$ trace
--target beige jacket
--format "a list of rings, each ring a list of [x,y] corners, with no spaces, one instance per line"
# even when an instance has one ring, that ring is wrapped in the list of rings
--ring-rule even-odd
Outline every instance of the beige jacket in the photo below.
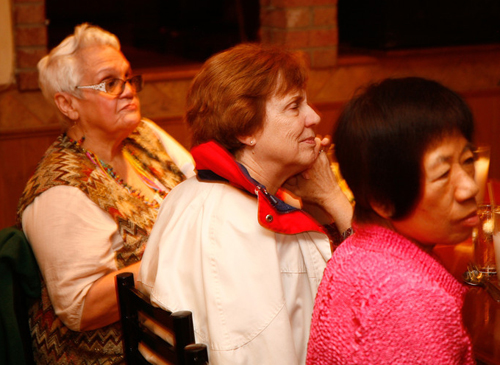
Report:
[[[139,289],[150,295],[153,302],[171,311],[188,310],[193,311],[196,341],[209,345],[210,363],[214,365],[222,364],[291,365],[305,363],[306,351],[314,300],[326,263],[331,256],[329,238],[320,232],[306,232],[288,235],[276,233],[261,226],[257,221],[258,207],[258,198],[223,182],[202,182],[193,177],[174,188],[163,203],[143,257],[138,280]]]

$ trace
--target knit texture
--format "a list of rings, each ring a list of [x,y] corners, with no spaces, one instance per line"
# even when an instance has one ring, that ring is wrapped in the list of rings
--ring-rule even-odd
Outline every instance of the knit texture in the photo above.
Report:
[[[307,364],[364,364],[455,364],[459,365],[474,364],[470,339],[463,325],[461,314],[465,289],[437,260],[404,237],[390,230],[378,226],[356,227],[356,233],[339,246],[327,266],[316,299],[308,347]]]

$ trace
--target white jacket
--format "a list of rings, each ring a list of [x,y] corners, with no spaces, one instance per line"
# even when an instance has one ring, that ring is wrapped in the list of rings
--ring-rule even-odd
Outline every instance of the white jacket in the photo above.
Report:
[[[223,364],[289,365],[305,364],[306,350],[315,296],[327,262],[331,255],[329,239],[325,234],[313,231],[291,234],[277,233],[260,225],[257,219],[258,211],[258,200],[264,199],[261,193],[258,197],[224,182],[203,182],[194,177],[182,183],[171,191],[162,206],[144,254],[138,279],[138,288],[151,296],[153,302],[171,311],[188,310],[193,312],[196,340],[209,346],[210,363],[214,365]]]

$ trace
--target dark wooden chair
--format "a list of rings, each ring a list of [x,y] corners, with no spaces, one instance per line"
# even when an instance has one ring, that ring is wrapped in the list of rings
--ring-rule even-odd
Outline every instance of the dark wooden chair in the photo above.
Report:
[[[208,363],[207,345],[195,343],[192,315],[190,311],[181,311],[172,313],[152,305],[148,297],[135,288],[133,273],[121,273],[116,276],[116,284],[121,316],[123,331],[124,352],[127,363],[131,365],[152,363],[180,365],[204,365]]]

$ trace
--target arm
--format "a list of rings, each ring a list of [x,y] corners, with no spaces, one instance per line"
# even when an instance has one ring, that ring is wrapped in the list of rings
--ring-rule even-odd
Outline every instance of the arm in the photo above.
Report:
[[[117,312],[114,284],[101,293],[101,282],[105,283],[116,275],[116,267],[114,251],[120,248],[123,243],[113,219],[87,198],[85,194],[76,188],[65,186],[50,188],[38,197],[25,211],[22,218],[24,230],[33,249],[47,288],[50,299],[56,313],[67,327],[76,331],[104,326],[117,320],[117,316],[107,315],[110,305]],[[99,294],[99,298],[96,302],[92,298],[95,294]],[[98,307],[91,304],[98,302]]]
[[[137,279],[140,263],[138,262],[120,270],[113,272],[102,277],[92,284],[85,298],[80,327],[80,331],[86,331],[96,329],[115,322],[119,320],[119,308],[116,294],[115,283],[115,276],[120,273],[125,272],[132,272]]]

